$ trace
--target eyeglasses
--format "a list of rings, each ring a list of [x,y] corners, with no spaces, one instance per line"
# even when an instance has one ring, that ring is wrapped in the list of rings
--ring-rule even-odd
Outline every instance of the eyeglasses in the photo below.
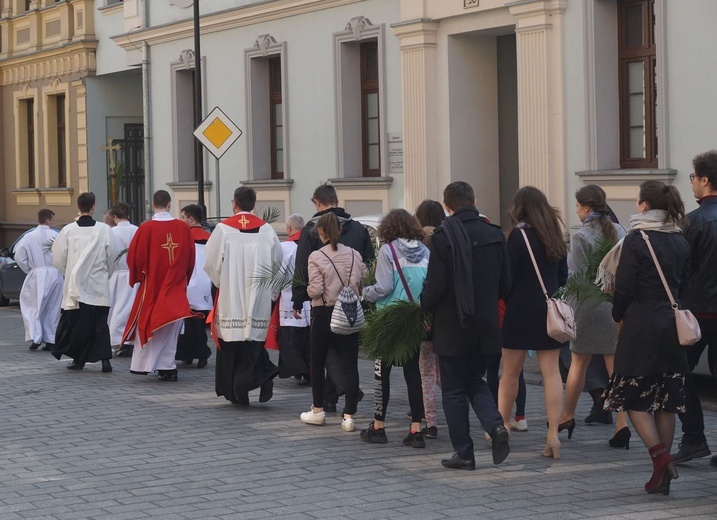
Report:
[[[690,182],[693,182],[696,176],[696,175],[694,172],[689,174],[689,178]]]

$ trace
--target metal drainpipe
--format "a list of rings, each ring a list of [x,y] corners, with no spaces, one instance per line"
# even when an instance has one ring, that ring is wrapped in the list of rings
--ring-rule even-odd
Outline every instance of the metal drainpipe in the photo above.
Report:
[[[145,201],[145,213],[148,220],[152,218],[151,200],[153,195],[152,168],[151,131],[151,114],[150,79],[149,75],[150,71],[150,49],[148,44],[145,40],[142,45],[142,86],[143,108],[144,142],[143,155],[144,153]],[[143,22],[144,28],[149,28],[149,1],[145,0],[144,5],[145,9]]]

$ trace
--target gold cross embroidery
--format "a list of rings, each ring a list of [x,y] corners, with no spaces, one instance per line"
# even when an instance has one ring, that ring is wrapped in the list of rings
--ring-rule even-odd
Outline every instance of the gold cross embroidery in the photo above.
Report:
[[[171,233],[167,233],[166,237],[168,242],[160,246],[168,251],[170,266],[174,261],[174,257],[175,249],[179,247],[179,243],[174,243]]]
[[[238,218],[238,223],[242,225],[242,228],[246,229],[247,224],[251,223],[250,222],[250,220],[244,215],[243,214],[239,220]]]

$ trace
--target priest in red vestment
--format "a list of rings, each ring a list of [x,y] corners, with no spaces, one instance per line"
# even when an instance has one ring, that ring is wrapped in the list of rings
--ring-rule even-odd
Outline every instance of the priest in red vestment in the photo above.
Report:
[[[219,288],[216,303],[211,316],[212,330],[217,346],[216,371],[216,394],[236,404],[249,404],[248,391],[261,387],[259,402],[267,402],[273,396],[273,379],[279,370],[272,362],[263,346],[268,330],[271,313],[271,302],[278,295],[272,295],[271,289],[252,282],[281,264],[283,256],[281,245],[272,226],[252,214],[256,201],[256,193],[252,188],[240,187],[235,191],[232,205],[235,215],[219,223],[206,244],[206,258],[205,269],[213,284]]]
[[[123,336],[123,342],[129,338],[134,338],[134,349],[130,372],[144,375],[157,371],[161,381],[178,381],[175,357],[177,342],[183,319],[193,316],[186,295],[186,289],[193,271],[195,259],[194,244],[187,223],[170,216],[171,199],[168,191],[160,190],[153,195],[153,206],[155,213],[152,219],[143,223],[136,232],[128,249],[127,260],[130,272],[129,284],[141,283]]]

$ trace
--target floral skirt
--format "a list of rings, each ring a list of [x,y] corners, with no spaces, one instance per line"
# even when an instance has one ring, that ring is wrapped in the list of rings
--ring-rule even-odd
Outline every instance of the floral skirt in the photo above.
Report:
[[[620,412],[630,410],[644,412],[663,411],[673,413],[685,413],[684,375],[677,373],[663,373],[655,376],[623,376],[616,373],[612,376],[604,393],[605,401],[604,410]]]

